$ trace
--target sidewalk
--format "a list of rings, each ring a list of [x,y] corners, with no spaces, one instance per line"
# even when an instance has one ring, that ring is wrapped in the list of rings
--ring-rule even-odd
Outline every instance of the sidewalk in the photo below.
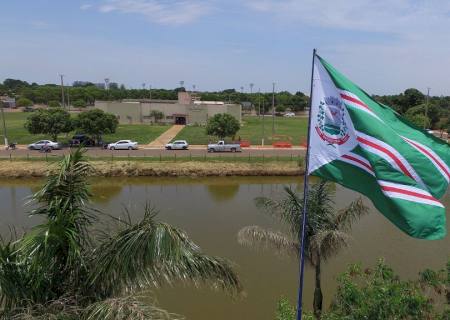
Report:
[[[175,138],[178,133],[186,126],[183,125],[174,125],[164,132],[158,137],[147,145],[148,147],[155,148],[159,148],[163,147],[168,143],[174,138]]]
[[[263,146],[257,145],[259,146],[242,147],[242,150],[306,150],[306,147],[298,146],[294,146],[290,148],[276,148],[270,145],[264,146]],[[189,149],[194,150],[205,150],[207,149],[207,145],[189,145]],[[153,146],[149,145],[143,147],[142,149],[160,149],[164,146]]]

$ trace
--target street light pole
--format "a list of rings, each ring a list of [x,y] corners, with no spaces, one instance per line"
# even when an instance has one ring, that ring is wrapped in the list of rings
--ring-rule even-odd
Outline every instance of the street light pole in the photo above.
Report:
[[[62,103],[62,107],[65,108],[65,102],[64,87],[63,79],[64,75],[62,74],[60,74],[61,82],[61,89]]]
[[[109,88],[109,78],[105,78],[104,80],[106,93],[107,97],[107,101],[111,100],[110,99]]]
[[[425,130],[427,126],[428,110],[429,101],[430,89],[432,88],[428,87],[427,90],[427,94],[425,108],[425,115],[424,124],[424,128]]]

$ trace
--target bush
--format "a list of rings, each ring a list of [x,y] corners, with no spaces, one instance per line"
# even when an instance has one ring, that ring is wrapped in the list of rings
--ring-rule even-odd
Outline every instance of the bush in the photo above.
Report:
[[[72,105],[76,108],[82,108],[86,107],[86,102],[84,100],[78,99],[80,100],[76,100],[72,102]]]
[[[155,123],[157,123],[162,119],[164,118],[164,113],[158,110],[153,110],[150,112],[150,116],[154,118]]]
[[[16,102],[16,105],[19,107],[28,107],[33,105],[33,101],[30,100],[30,99],[22,97],[23,98],[19,98]]]
[[[450,260],[447,264],[446,268],[438,271],[427,269],[419,274],[419,279],[414,281],[403,281],[394,273],[393,269],[386,265],[381,258],[374,269],[363,269],[357,264],[349,266],[346,272],[338,276],[338,287],[329,310],[321,315],[321,320],[397,319],[439,319],[443,320],[450,319]],[[295,309],[286,298],[282,298],[278,301],[275,320],[294,320],[296,315]],[[314,319],[311,315],[307,313],[302,319]]]
[[[59,102],[55,100],[50,101],[48,103],[48,107],[53,108],[57,108],[61,107],[61,106]]]
[[[218,138],[222,139],[226,137],[233,137],[239,131],[240,127],[240,123],[236,118],[229,114],[224,113],[222,114],[217,114],[208,120],[206,127],[206,131],[207,135],[213,136],[217,136]]]
[[[343,318],[351,320],[355,319],[434,319],[433,306],[431,300],[424,294],[418,281],[402,281],[386,263],[381,259],[373,270],[369,269],[362,270],[361,265],[353,265],[349,267],[347,271],[338,278],[338,288],[329,312],[328,319],[341,319]]]
[[[296,318],[297,312],[295,307],[291,305],[288,299],[283,297],[278,301],[277,306],[275,320],[295,320]],[[312,314],[310,313],[303,313],[302,315],[302,319],[305,320],[313,320],[314,318]]]

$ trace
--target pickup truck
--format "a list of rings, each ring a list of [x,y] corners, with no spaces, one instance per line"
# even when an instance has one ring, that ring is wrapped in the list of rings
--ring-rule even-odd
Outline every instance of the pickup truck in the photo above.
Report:
[[[218,141],[218,143],[216,144],[208,144],[207,148],[208,152],[241,152],[241,149],[240,144],[228,144],[223,141]]]

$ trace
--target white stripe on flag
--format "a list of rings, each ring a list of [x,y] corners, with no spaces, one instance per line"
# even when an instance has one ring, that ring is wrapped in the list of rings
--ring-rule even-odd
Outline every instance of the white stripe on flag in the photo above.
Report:
[[[371,165],[369,161],[365,158],[355,153],[351,152],[349,152],[341,157],[339,160],[355,166],[365,171],[371,175],[375,177],[375,174]]]
[[[382,122],[383,122],[370,108],[370,107],[361,100],[360,101],[359,97],[352,93],[348,91],[344,90],[340,90],[340,94],[342,99],[343,99],[345,104],[350,107],[354,108],[367,113]]]
[[[450,170],[449,168],[443,160],[431,149],[424,145],[419,143],[419,142],[409,139],[405,137],[402,137],[406,142],[430,160],[433,164],[446,180],[448,184],[450,180]]]
[[[365,134],[361,132],[357,131],[358,139],[360,146],[364,149],[381,157],[391,164],[392,167],[410,177],[417,182],[422,186],[425,186],[419,175],[416,172],[408,161],[396,150],[392,147],[386,143],[382,141],[371,136]]]
[[[436,206],[444,208],[442,204],[430,194],[426,191],[415,187],[396,183],[380,180],[377,181],[380,186],[382,191],[386,196],[414,202],[424,204]]]

